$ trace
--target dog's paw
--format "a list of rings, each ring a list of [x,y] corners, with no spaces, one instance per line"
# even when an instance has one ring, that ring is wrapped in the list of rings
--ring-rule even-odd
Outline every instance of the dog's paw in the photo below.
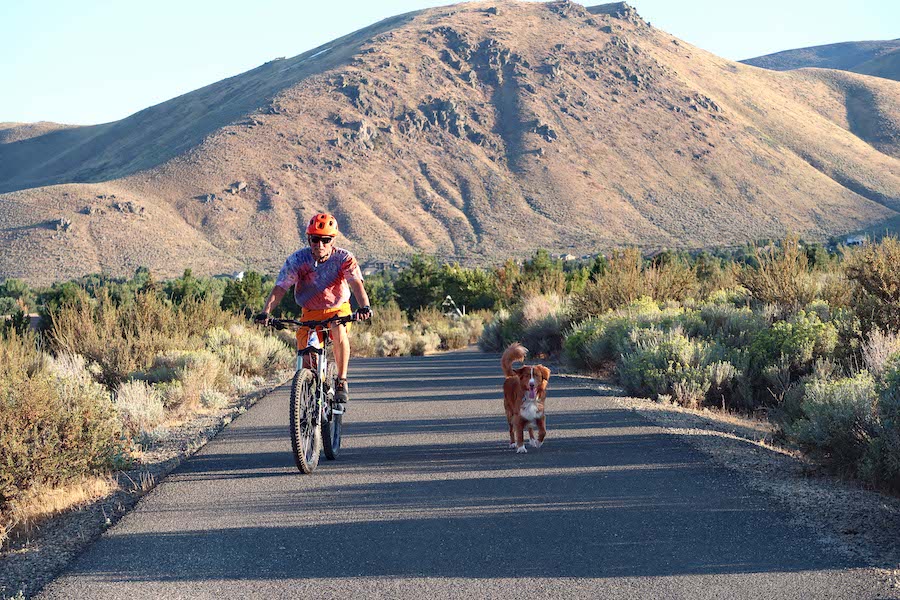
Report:
[[[530,446],[534,448],[539,448],[542,446],[542,442],[536,439],[531,439],[530,442]]]
[[[510,442],[508,447],[511,448],[516,448],[517,446],[515,442]]]
[[[520,446],[517,446],[516,449],[516,453],[527,453],[527,450],[524,445]]]

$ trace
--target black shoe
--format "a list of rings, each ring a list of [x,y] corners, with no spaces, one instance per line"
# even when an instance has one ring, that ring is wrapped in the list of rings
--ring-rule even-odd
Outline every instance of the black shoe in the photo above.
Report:
[[[337,404],[344,404],[348,401],[349,389],[348,383],[346,379],[337,379],[335,384],[334,401]]]

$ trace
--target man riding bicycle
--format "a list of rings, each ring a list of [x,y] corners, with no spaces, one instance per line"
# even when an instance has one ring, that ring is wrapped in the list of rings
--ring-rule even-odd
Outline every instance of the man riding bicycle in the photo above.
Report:
[[[353,313],[349,302],[351,291],[359,306],[357,313],[362,320],[369,319],[372,315],[360,268],[354,255],[348,251],[334,246],[334,241],[339,232],[335,217],[327,213],[318,213],[311,218],[306,230],[309,247],[298,250],[287,259],[281,269],[272,291],[265,303],[262,313],[256,317],[256,322],[267,323],[270,315],[293,284],[295,301],[302,309],[301,320],[323,321],[336,316],[346,316]],[[349,339],[345,325],[333,322],[330,326],[337,373],[334,400],[338,403],[347,403],[349,388],[347,381],[350,347]],[[302,327],[297,332],[298,349],[302,350],[306,346],[309,335],[309,328]]]

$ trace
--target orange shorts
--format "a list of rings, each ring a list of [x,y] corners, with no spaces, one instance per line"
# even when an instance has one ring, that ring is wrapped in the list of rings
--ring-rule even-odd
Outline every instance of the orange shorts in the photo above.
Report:
[[[309,309],[303,308],[300,320],[303,321],[310,320],[321,321],[336,316],[347,316],[353,313],[349,301],[337,307],[328,309]],[[297,343],[298,350],[303,350],[308,346],[309,334],[309,327],[299,327],[296,333]],[[324,343],[325,336],[327,332],[323,329],[319,328],[318,333],[320,344]],[[352,324],[347,323],[345,326],[348,332]]]

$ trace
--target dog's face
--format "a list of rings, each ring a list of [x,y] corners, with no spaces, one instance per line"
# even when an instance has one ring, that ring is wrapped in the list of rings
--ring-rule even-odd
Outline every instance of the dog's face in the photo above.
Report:
[[[534,365],[532,366],[524,366],[514,370],[518,378],[522,404],[520,411],[525,419],[531,421],[543,414],[547,387],[550,374],[550,370],[542,365]]]

